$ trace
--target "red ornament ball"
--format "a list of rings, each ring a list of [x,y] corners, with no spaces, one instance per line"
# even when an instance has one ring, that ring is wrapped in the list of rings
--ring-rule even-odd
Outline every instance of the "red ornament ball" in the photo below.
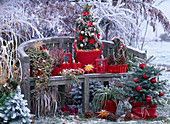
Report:
[[[160,91],[159,96],[162,96],[163,94],[163,92],[161,92]]]
[[[151,81],[152,83],[156,83],[156,79],[154,78],[152,78]]]
[[[134,78],[134,82],[136,82],[137,84],[138,80],[137,78],[136,78]]]
[[[136,91],[138,91],[138,92],[142,89],[139,85],[137,88],[136,86]]]
[[[147,96],[149,97],[146,97],[146,101],[149,102],[151,101],[151,97]]]
[[[142,76],[143,79],[147,79],[148,78],[144,73]]]
[[[142,69],[147,66],[143,63],[141,63],[140,66],[141,70]]]

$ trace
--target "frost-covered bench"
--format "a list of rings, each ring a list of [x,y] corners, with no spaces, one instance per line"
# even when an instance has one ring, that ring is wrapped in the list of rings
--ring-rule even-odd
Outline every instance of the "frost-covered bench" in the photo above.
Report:
[[[19,57],[21,61],[22,67],[22,77],[25,83],[23,88],[23,92],[26,100],[27,98],[29,105],[30,108],[30,102],[31,104],[30,97],[30,88],[31,84],[32,86],[34,85],[33,81],[33,77],[32,79],[29,74],[30,67],[30,63],[29,56],[24,52],[28,49],[31,48],[32,44],[33,44],[37,41],[42,41],[45,45],[47,49],[51,48],[52,47],[58,46],[59,49],[64,49],[68,51],[70,54],[71,52],[74,58],[74,51],[73,46],[74,38],[72,37],[48,37],[50,38],[37,39],[31,40],[23,43],[19,45],[18,49]],[[89,82],[102,81],[113,81],[113,78],[124,76],[127,76],[131,73],[111,73],[99,74],[95,73],[93,74],[89,74],[79,75],[78,77],[83,84],[83,112],[85,112],[88,110],[89,106]],[[56,89],[56,85],[60,85],[60,86],[63,90],[65,89],[65,85],[68,84],[72,83],[73,82],[69,79],[63,76],[53,76],[50,78],[50,82],[48,85],[53,87],[54,91],[54,94],[57,95],[55,91],[59,89]],[[112,41],[108,41],[102,40],[103,44],[103,47],[102,54],[105,58],[113,47],[113,45],[114,45]],[[127,46],[129,52],[140,58],[145,59],[146,57],[146,52],[135,49],[131,47]],[[61,95],[61,104],[64,104],[65,99],[64,95]]]

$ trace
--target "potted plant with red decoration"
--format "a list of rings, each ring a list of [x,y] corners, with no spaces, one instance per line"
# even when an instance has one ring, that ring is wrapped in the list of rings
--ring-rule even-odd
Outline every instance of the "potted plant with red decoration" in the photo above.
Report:
[[[124,86],[126,87],[123,87],[125,97],[129,97],[131,98],[130,101],[129,101],[132,106],[131,113],[132,113],[134,118],[138,119],[142,119],[157,118],[156,109],[158,105],[162,105],[166,104],[166,101],[164,95],[167,90],[165,87],[166,85],[166,80],[160,80],[159,76],[161,75],[161,71],[164,69],[156,68],[153,66],[148,66],[144,63],[141,63],[134,68],[134,72],[131,78],[131,80],[126,80],[122,78],[121,80]]]
[[[81,13],[81,17],[77,19],[76,23],[75,36],[75,41],[74,45],[76,60],[82,64],[82,68],[83,67],[85,66],[83,65],[94,64],[95,60],[96,59],[101,55],[101,51],[103,46],[102,45],[99,41],[99,36],[100,36],[98,27],[95,22],[95,19],[94,19],[92,14],[91,14],[90,10],[92,6],[91,6],[87,4],[83,9],[83,11]]]
[[[53,49],[49,50],[49,53],[54,60],[54,66],[51,68],[53,69],[51,73],[52,76],[58,76],[59,72],[62,70],[60,66],[60,64],[62,60],[62,58],[64,54],[63,50],[58,49],[57,46]]]
[[[92,102],[93,104],[93,109],[96,111],[101,110],[105,110],[109,112],[114,114],[114,116],[117,108],[117,105],[121,99],[120,97],[121,93],[118,87],[114,86],[110,87],[104,87],[100,89],[97,89],[95,93],[94,92],[94,97]]]
[[[128,58],[128,51],[126,47],[120,39],[116,37],[115,36],[112,40],[114,43],[114,47],[111,51],[111,53],[109,57],[108,58],[108,63],[107,61],[108,66],[107,68],[109,73],[125,73],[127,69],[127,62],[126,62]]]

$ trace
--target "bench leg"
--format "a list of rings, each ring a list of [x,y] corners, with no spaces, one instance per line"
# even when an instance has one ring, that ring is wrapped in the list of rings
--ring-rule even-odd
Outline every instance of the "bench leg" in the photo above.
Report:
[[[83,84],[82,83],[83,88],[82,86],[83,94],[82,93],[83,96],[83,113],[87,112],[89,109],[89,78],[87,77],[85,77],[85,80]]]
[[[60,93],[61,99],[61,106],[65,106],[65,85],[59,85],[58,87],[58,91],[62,93]]]

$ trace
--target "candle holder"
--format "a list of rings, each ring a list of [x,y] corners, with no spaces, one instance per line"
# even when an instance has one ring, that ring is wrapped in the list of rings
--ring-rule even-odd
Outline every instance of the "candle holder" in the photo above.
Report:
[[[62,57],[60,65],[61,65],[62,69],[67,69],[71,69],[72,55],[71,53],[64,53]],[[63,63],[65,62],[66,62],[64,66]],[[63,68],[63,67],[64,67],[65,68]]]
[[[95,60],[96,64],[96,68],[94,69],[96,69],[96,73],[106,73],[107,71],[107,59],[97,59]]]

